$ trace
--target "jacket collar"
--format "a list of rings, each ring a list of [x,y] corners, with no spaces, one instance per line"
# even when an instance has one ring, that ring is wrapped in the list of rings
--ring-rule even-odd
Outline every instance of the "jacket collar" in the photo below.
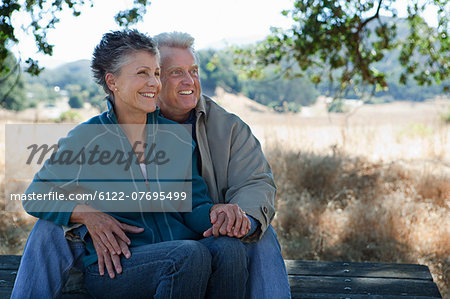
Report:
[[[114,108],[114,100],[112,96],[108,95],[105,99],[106,99],[108,111],[107,110],[107,115],[110,120],[114,123],[118,123],[116,114]]]
[[[206,116],[207,115],[206,110],[206,100],[208,97],[202,94],[195,108],[195,112],[197,119],[202,115],[202,114]]]

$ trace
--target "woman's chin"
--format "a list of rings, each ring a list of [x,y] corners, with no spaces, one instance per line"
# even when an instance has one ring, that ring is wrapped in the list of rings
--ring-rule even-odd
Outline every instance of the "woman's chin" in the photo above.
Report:
[[[142,112],[149,113],[151,113],[155,111],[157,107],[156,102],[149,105],[146,105],[141,108]]]

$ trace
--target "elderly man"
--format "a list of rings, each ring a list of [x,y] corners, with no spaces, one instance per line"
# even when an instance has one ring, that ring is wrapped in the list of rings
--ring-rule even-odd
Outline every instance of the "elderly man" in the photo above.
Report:
[[[194,39],[189,34],[173,32],[160,34],[154,38],[158,41],[161,58],[161,80],[163,86],[160,95],[159,103],[163,116],[174,121],[193,125],[192,135],[198,145],[196,153],[199,157],[199,169],[208,187],[211,199],[215,204],[210,211],[212,227],[204,232],[204,237],[224,235],[241,238],[246,244],[249,260],[249,277],[247,298],[289,298],[290,294],[286,271],[275,232],[269,224],[274,214],[273,203],[276,191],[271,170],[263,154],[259,143],[247,125],[235,115],[228,113],[207,97],[201,94],[198,65],[193,46]],[[44,264],[41,271],[43,276],[19,270],[12,298],[21,298],[20,288],[30,288],[36,285],[34,281],[38,276],[41,290],[51,296],[59,295],[69,275],[70,270],[80,259],[84,251],[82,242],[66,242],[62,229],[54,224],[39,220],[28,240],[23,259],[27,263],[39,261]],[[122,271],[118,255],[105,256],[104,260],[99,259],[102,268],[106,267],[110,276],[114,277],[114,268],[118,274]],[[122,241],[120,251],[126,256],[131,255],[127,247]],[[133,233],[141,232],[138,228],[124,227],[124,232]],[[87,231],[82,228],[75,230],[75,234],[82,238]],[[43,252],[52,252],[51,261],[43,256]]]
[[[160,34],[155,37],[161,56],[161,79],[163,87],[160,96],[159,105],[164,116],[177,122],[194,124],[193,134],[198,144],[201,163],[201,174],[207,183],[211,198],[216,205],[211,210],[211,219],[215,225],[203,235],[225,235],[241,237],[233,227],[241,227],[240,213],[234,204],[245,211],[252,223],[251,234],[243,240],[259,242],[247,244],[249,259],[249,273],[248,298],[286,298],[290,296],[286,272],[276,235],[270,224],[274,214],[273,202],[275,195],[275,187],[271,170],[263,154],[258,140],[253,136],[249,127],[237,116],[227,112],[206,96],[202,95],[199,77],[199,68],[193,47],[194,39],[186,33],[173,32]]]

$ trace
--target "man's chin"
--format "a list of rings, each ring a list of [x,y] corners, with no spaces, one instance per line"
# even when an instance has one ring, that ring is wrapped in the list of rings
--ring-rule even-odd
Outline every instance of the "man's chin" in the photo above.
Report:
[[[189,111],[194,108],[195,108],[196,104],[197,106],[198,99],[197,99],[193,97],[191,98],[186,98],[182,99],[183,106],[185,109],[189,109]]]

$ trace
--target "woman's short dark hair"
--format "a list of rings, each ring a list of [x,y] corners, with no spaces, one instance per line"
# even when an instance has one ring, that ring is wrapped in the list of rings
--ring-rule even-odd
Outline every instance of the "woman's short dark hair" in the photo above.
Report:
[[[127,61],[127,57],[137,51],[146,51],[159,58],[159,52],[155,43],[152,38],[136,30],[127,30],[115,31],[104,34],[101,41],[95,48],[91,64],[91,68],[93,72],[94,78],[97,83],[102,86],[106,93],[111,94],[111,93],[105,80],[106,73],[119,74],[121,68]]]

